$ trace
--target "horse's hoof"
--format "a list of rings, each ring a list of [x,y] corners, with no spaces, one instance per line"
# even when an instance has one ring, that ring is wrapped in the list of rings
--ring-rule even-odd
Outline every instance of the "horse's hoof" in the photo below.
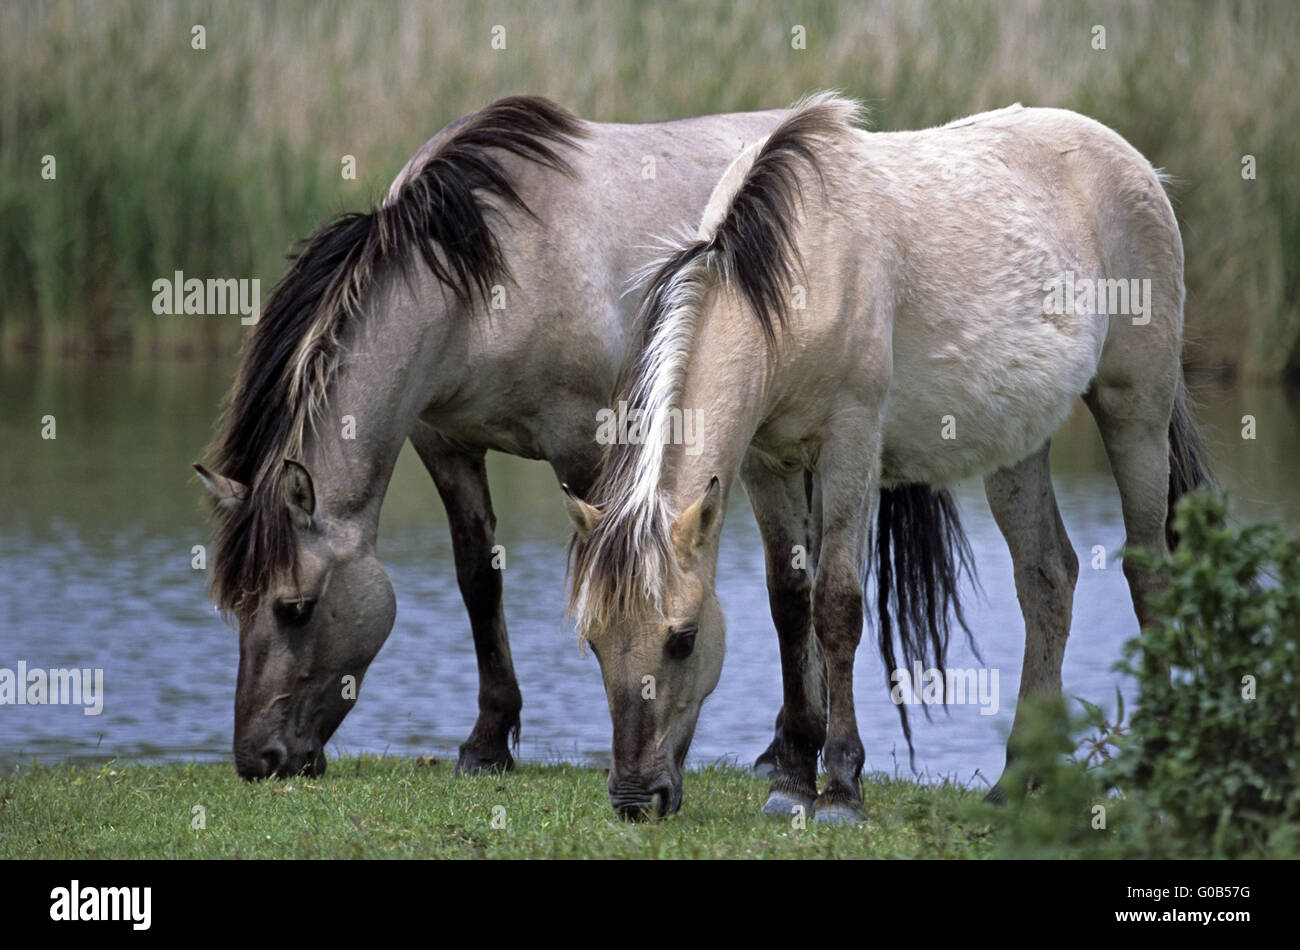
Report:
[[[472,750],[461,748],[455,770],[455,776],[468,775],[497,774],[512,770],[514,766],[513,758],[508,751],[500,754],[484,756],[477,753]]]
[[[853,806],[842,802],[832,802],[815,807],[814,818],[816,823],[826,825],[835,825],[858,824],[864,820],[863,816],[859,810]]]
[[[787,792],[773,791],[760,811],[763,815],[771,817],[789,819],[802,813],[806,818],[813,810],[813,798]]]

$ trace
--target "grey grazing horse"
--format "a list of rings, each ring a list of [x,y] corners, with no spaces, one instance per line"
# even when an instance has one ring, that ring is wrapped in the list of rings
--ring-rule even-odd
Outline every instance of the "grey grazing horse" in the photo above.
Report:
[[[801,806],[825,823],[856,819],[861,810],[862,747],[855,716],[852,674],[864,619],[863,591],[874,507],[880,643],[887,675],[896,670],[893,637],[902,643],[904,665],[942,668],[964,544],[944,485],[983,474],[990,507],[1011,551],[1026,628],[1025,659],[1014,733],[1033,696],[1058,693],[1078,563],[1056,508],[1048,464],[1049,440],[1081,396],[1098,423],[1120,493],[1128,544],[1163,552],[1173,502],[1206,479],[1201,446],[1186,409],[1181,372],[1183,253],[1175,218],[1156,171],[1114,131],[1075,113],[1015,106],[916,133],[868,133],[853,127],[855,105],[823,95],[798,108],[766,141],[750,147],[725,174],[706,208],[696,239],[677,246],[650,276],[642,313],[644,342],[622,398],[651,423],[640,441],[612,446],[589,501],[565,500],[576,529],[570,607],[601,665],[615,732],[608,788],[612,807],[631,818],[681,807],[683,763],[703,702],[719,680],[726,627],[714,588],[719,539],[732,481],[743,479],[763,537],[774,618],[780,635],[784,718],[766,812],[787,816]],[[1154,576],[1126,558],[1124,568],[1139,621],[1146,624]],[[699,421],[698,444],[689,451],[670,437],[669,420],[688,411]],[[791,552],[805,538],[809,496],[813,499],[815,540],[806,568]],[[816,764],[821,753],[828,779],[818,795]],[[1075,290],[1062,307],[1061,282]]]
[[[500,573],[491,566],[495,523],[483,463],[487,448],[551,463],[560,480],[585,492],[601,457],[594,435],[596,412],[610,402],[629,347],[635,297],[625,298],[628,276],[646,263],[654,238],[697,218],[717,178],[743,147],[770,133],[784,112],[723,115],[639,125],[586,123],[541,98],[504,99],[443,129],[409,160],[380,208],[338,217],[307,240],[269,300],[249,344],[214,442],[197,471],[212,496],[218,529],[211,589],[218,604],[238,621],[240,644],[234,739],[236,769],[246,778],[324,771],[324,744],[355,702],[362,677],[390,631],[396,614],[393,590],[374,552],[380,508],[399,450],[408,435],[435,483],[450,522],[458,581],[469,614],[480,674],[479,717],[459,756],[458,770],[510,768],[510,740],[517,740],[521,699],[508,646]]]

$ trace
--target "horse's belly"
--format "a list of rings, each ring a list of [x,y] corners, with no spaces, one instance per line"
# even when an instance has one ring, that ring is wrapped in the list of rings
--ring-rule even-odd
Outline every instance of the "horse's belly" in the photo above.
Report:
[[[936,345],[932,340],[913,346],[895,336],[895,354],[882,447],[882,479],[886,485],[915,482],[939,485],[986,473],[1021,460],[1038,448],[1062,425],[1093,377],[1105,335],[1104,325],[1084,320],[1063,329],[1031,314],[1018,319],[1006,319],[995,329]]]

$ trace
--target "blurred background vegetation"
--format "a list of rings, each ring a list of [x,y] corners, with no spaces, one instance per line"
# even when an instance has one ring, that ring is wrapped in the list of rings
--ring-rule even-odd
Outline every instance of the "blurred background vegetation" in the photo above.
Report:
[[[1014,102],[1071,108],[1100,119],[1181,181],[1174,194],[1187,253],[1189,367],[1250,380],[1276,380],[1300,372],[1300,166],[1294,155],[1299,115],[1300,4],[1171,2],[1122,4],[1015,0],[999,3],[718,2],[641,4],[553,0],[519,3],[466,0],[430,3],[52,2],[4,1],[0,14],[0,336],[4,350],[178,356],[227,355],[243,337],[239,320],[153,315],[151,283],[178,270],[197,277],[260,277],[265,301],[289,247],[338,210],[363,208],[379,198],[407,157],[442,125],[507,93],[543,94],[595,121],[638,121],[785,105],[808,91],[834,87],[867,101],[879,131],[923,127]],[[41,180],[42,156],[56,156],[57,180]],[[357,158],[357,181],[340,177],[345,153]],[[506,26],[506,51],[489,45],[495,24]],[[195,23],[206,29],[206,50],[190,48]],[[1242,156],[1255,156],[1257,178],[1242,179]],[[806,28],[806,50],[791,49],[791,29]],[[1092,48],[1096,24],[1106,27],[1106,50]]]

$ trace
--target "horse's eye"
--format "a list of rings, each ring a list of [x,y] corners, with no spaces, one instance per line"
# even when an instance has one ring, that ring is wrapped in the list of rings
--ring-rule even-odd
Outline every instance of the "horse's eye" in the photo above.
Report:
[[[295,628],[304,626],[310,621],[316,602],[316,598],[285,598],[276,601],[273,611],[277,621],[284,626]]]
[[[665,645],[665,652],[668,657],[675,660],[684,660],[691,654],[694,648],[697,631],[696,627],[692,626],[678,629],[672,632]]]

